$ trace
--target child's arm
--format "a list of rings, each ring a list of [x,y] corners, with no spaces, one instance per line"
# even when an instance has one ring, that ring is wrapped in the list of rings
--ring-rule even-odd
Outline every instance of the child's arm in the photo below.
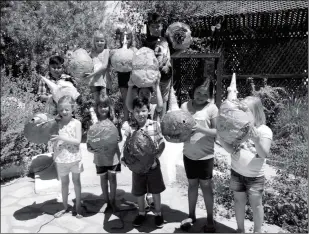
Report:
[[[51,141],[61,140],[67,143],[75,145],[79,145],[81,142],[82,134],[82,130],[81,123],[80,121],[76,121],[76,127],[75,125],[76,134],[76,138],[70,137],[59,135],[52,135]]]
[[[156,110],[157,112],[161,112],[163,108],[163,100],[159,84],[160,84],[160,79],[158,79],[155,84],[155,89],[157,100]]]
[[[251,138],[253,141],[254,142],[257,153],[261,158],[265,158],[269,156],[270,149],[272,140],[269,138],[264,137],[260,137],[258,133],[256,128],[253,128],[251,134]]]
[[[165,148],[165,143],[163,139],[163,137],[158,146],[157,158],[159,158],[162,154]]]
[[[206,135],[213,136],[211,137],[216,137],[217,133],[216,127],[217,123],[218,108],[215,106],[213,106],[210,110],[210,115],[209,113],[211,120],[210,118],[210,122],[211,124],[209,129],[208,129],[197,124],[196,125],[194,128],[197,129],[194,131],[200,132]]]
[[[218,136],[217,137],[217,138],[221,145],[227,152],[231,154],[235,152],[235,150],[233,146],[232,145],[225,142]]]
[[[108,53],[104,53],[104,56],[102,60],[99,60],[102,62],[102,66],[96,71],[92,73],[87,73],[86,77],[85,78],[85,79],[89,79],[99,74],[105,73],[107,68],[108,68],[109,62],[109,51]]]
[[[126,105],[127,109],[131,112],[133,112],[133,88],[134,84],[131,82],[131,78],[128,83],[128,89],[126,99]]]

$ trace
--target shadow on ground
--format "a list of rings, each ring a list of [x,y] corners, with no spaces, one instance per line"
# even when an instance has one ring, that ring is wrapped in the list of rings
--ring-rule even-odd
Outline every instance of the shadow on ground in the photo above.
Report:
[[[204,227],[206,223],[206,218],[198,218],[194,224],[188,231],[190,233],[204,233]],[[236,233],[236,230],[221,223],[216,221],[216,233]],[[187,233],[179,228],[175,228],[174,233]]]

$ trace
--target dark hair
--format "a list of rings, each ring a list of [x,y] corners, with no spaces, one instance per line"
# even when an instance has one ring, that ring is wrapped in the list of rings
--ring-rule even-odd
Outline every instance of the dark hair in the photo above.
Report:
[[[103,96],[105,97],[100,97],[97,101],[95,105],[95,112],[99,117],[98,110],[99,105],[104,105],[109,107],[109,109],[108,118],[112,121],[113,121],[115,117],[114,106],[111,99],[107,96]]]
[[[208,78],[201,77],[197,79],[196,79],[192,88],[189,92],[189,96],[192,100],[194,97],[194,93],[197,88],[203,85],[208,86],[209,93],[209,97],[212,98],[213,98],[213,91],[214,85],[212,80],[208,77]]]
[[[155,12],[156,13],[149,13],[148,16],[148,20],[147,24],[149,25],[154,24],[161,24],[163,22],[162,18],[159,14]]]
[[[150,107],[149,100],[146,98],[142,98],[138,97],[134,99],[133,102],[133,109],[137,107],[137,108],[141,108],[146,105],[146,106],[148,110],[149,111],[150,111]]]
[[[147,87],[152,94],[154,91],[153,87]],[[137,86],[137,91],[138,95],[139,93],[142,88],[138,88]]]
[[[63,57],[56,55],[58,56],[54,56],[50,57],[49,61],[49,65],[63,65],[64,63],[64,58],[61,58]]]

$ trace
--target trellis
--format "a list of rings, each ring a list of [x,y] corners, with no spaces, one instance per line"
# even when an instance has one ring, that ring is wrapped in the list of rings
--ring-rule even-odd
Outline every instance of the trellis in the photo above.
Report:
[[[179,20],[190,25],[194,37],[205,38],[209,39],[211,50],[206,54],[194,54],[186,52],[172,56],[174,80],[174,86],[180,103],[189,99],[188,92],[192,87],[195,79],[199,76],[211,75],[216,84],[216,102],[218,106],[226,97],[226,92],[232,73],[237,73],[237,84],[240,98],[251,94],[251,87],[247,78],[252,77],[257,89],[266,84],[277,87],[283,87],[292,95],[306,95],[308,88],[308,40],[308,3],[304,1],[223,1],[206,7],[197,15]],[[211,32],[211,27],[217,24],[221,21],[221,27]],[[220,44],[221,53],[215,53]],[[213,15],[214,8],[221,10]]]

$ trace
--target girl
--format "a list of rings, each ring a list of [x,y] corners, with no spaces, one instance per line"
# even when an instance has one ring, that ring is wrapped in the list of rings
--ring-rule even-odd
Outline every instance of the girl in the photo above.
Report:
[[[119,173],[121,171],[120,156],[120,150],[118,144],[111,146],[114,149],[111,151],[106,153],[106,150],[102,149],[95,149],[91,148],[90,144],[87,143],[87,147],[90,152],[94,153],[94,163],[96,167],[97,175],[100,176],[102,192],[103,192],[104,199],[106,202],[107,206],[112,208],[114,212],[117,210],[116,203],[116,192],[117,184],[116,173]],[[112,121],[114,120],[113,112],[113,106],[111,101],[109,97],[105,95],[105,97],[100,98],[96,104],[95,110],[98,117],[98,121],[104,121],[108,119]],[[108,181],[110,184],[110,194],[111,200],[109,200],[108,187]]]
[[[234,191],[235,208],[235,212],[238,229],[237,231],[241,233],[245,233],[244,223],[245,215],[245,208],[247,200],[247,194],[253,211],[254,232],[261,233],[261,229],[264,215],[262,201],[262,197],[264,189],[265,179],[265,173],[266,158],[269,154],[273,134],[270,128],[265,125],[266,120],[261,101],[258,97],[248,96],[242,102],[246,104],[252,112],[255,119],[254,127],[250,134],[249,139],[236,148],[224,142],[219,138],[221,144],[231,155],[231,175],[230,188]]]
[[[68,203],[69,181],[69,173],[72,172],[72,177],[76,198],[76,218],[82,218],[81,205],[81,188],[80,173],[83,172],[83,165],[81,161],[82,159],[80,149],[82,127],[81,126],[81,122],[73,118],[72,116],[75,105],[73,98],[69,96],[63,96],[58,102],[57,106],[57,110],[59,119],[58,123],[59,127],[59,135],[53,135],[51,140],[54,144],[54,155],[58,173],[61,181],[62,200],[63,200],[64,209],[54,215],[57,219],[69,211]]]
[[[191,100],[182,104],[181,109],[190,113],[194,117],[196,124],[192,130],[192,136],[190,140],[184,143],[183,151],[184,155],[184,165],[189,184],[188,189],[189,217],[181,222],[181,229],[187,231],[189,228],[196,220],[195,210],[198,196],[198,187],[201,186],[207,211],[207,222],[203,232],[213,233],[215,230],[213,215],[213,204],[214,202],[212,181],[214,157],[214,145],[216,134],[216,119],[218,112],[217,106],[210,101],[213,96],[213,84],[211,80],[202,78],[203,79],[197,79],[190,94]]]
[[[127,36],[127,47],[135,52],[138,50],[134,47],[133,32],[127,27],[123,28],[125,29],[120,29],[116,31],[116,35],[117,41],[121,42],[120,43],[120,47],[124,46],[123,45],[125,32]],[[118,85],[120,90],[123,102],[124,104],[126,101],[126,100],[128,89],[128,84],[130,77],[131,72],[117,72],[118,81]],[[124,121],[128,121],[129,117],[129,113],[126,105],[123,106],[124,116]]]
[[[111,88],[111,81],[109,67],[108,68],[109,62],[109,56],[110,52],[107,46],[105,35],[101,31],[97,30],[94,33],[92,46],[92,50],[90,55],[93,60],[94,66],[94,72],[86,75],[86,79],[89,79],[89,84],[90,90],[93,94],[95,102],[99,99],[100,95],[104,96],[109,93],[109,91]]]

